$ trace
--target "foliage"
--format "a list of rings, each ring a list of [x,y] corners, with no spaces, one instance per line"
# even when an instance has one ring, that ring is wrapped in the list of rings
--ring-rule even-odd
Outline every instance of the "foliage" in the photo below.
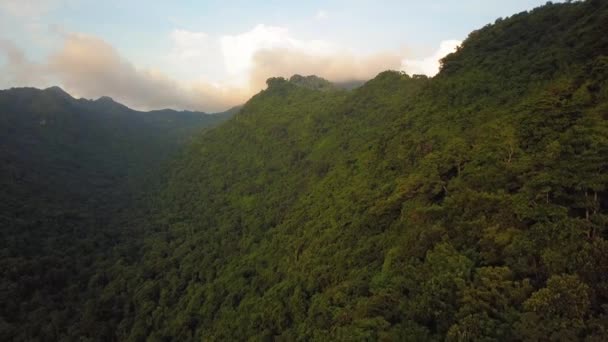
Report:
[[[93,290],[108,283],[106,260],[135,259],[137,252],[135,234],[145,218],[141,204],[144,193],[141,189],[153,187],[158,181],[161,164],[197,130],[220,122],[226,115],[213,116],[191,112],[159,111],[146,113],[133,111],[107,98],[94,101],[76,100],[58,87],[43,90],[24,88],[0,91],[0,234],[0,340],[30,340],[38,337],[53,341],[66,334],[80,334],[77,325],[82,306],[89,297],[97,295]],[[113,332],[85,320],[84,325],[97,336],[110,336]],[[111,312],[101,304],[90,308],[105,317]]]
[[[548,5],[507,18],[472,33],[458,51],[444,59],[441,73],[434,78],[414,77],[388,70],[352,92],[324,86],[317,78],[269,79],[268,88],[252,98],[233,118],[216,128],[197,135],[168,167],[167,175],[136,227],[141,241],[141,258],[112,257],[91,277],[84,302],[82,320],[55,336],[134,341],[155,340],[385,340],[482,340],[606,340],[608,299],[608,218],[608,71],[607,1],[588,1]]]

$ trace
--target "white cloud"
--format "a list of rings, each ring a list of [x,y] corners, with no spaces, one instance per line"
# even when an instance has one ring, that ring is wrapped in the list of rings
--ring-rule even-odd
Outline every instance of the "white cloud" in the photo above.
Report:
[[[183,65],[188,65],[191,72],[198,70],[197,65],[214,65],[216,73],[224,73],[215,78],[220,84],[249,89],[252,93],[264,86],[266,78],[277,76],[289,77],[293,74],[315,74],[333,81],[361,80],[372,78],[379,72],[389,69],[400,69],[412,74],[425,74],[433,77],[440,68],[439,60],[456,49],[462,42],[455,40],[443,41],[438,50],[432,56],[419,60],[403,58],[403,54],[392,52],[383,52],[366,56],[353,53],[327,41],[319,40],[304,40],[296,38],[284,27],[269,26],[260,24],[250,30],[237,34],[211,37],[204,33],[175,30],[172,35],[174,43],[173,60],[178,60]],[[207,71],[204,75],[209,75],[212,71]]]
[[[319,40],[302,40],[294,38],[286,28],[259,24],[248,31],[237,34],[212,37],[203,32],[196,32],[184,30],[173,30],[170,35],[173,45],[166,59],[168,67],[179,74],[218,83],[229,84],[233,86],[247,87],[250,82],[250,76],[255,65],[255,55],[261,51],[279,49],[302,52],[316,56],[324,56],[335,52],[338,48],[327,42]]]
[[[364,56],[355,54],[324,40],[304,40],[296,38],[286,28],[259,24],[248,31],[237,34],[213,37],[201,32],[193,32],[182,30],[174,30],[171,35],[173,46],[169,59],[175,64],[187,67],[190,73],[200,73],[200,80],[204,74],[208,82],[211,73],[216,72],[215,82],[218,87],[227,87],[246,89],[251,95],[263,88],[267,78],[278,76],[288,77],[294,74],[315,74],[333,81],[362,80],[371,78],[381,71],[399,68],[402,57],[395,53],[381,53]],[[202,72],[201,66],[211,65],[214,69]]]
[[[204,54],[201,48],[207,46],[209,42],[209,35],[203,32],[192,32],[185,30],[176,29],[171,32],[170,36],[175,45],[174,52],[176,54],[176,58],[187,60],[187,59],[198,58]]]
[[[456,51],[458,47],[462,44],[462,41],[456,40],[447,40],[441,42],[439,49],[431,56],[428,57],[421,60],[416,60],[404,59],[401,65],[401,69],[411,75],[414,74],[423,74],[429,76],[435,76],[439,72],[441,59],[451,53]]]
[[[324,10],[320,10],[316,13],[315,18],[315,19],[319,20],[323,20],[328,19],[329,15],[330,14],[326,11]]]
[[[262,25],[258,25],[251,30],[237,35],[228,35],[220,37],[220,42],[225,64],[226,70],[231,77],[235,77],[243,84],[247,76],[251,71],[254,64],[254,58],[255,54],[262,50],[279,49],[283,49],[305,51],[310,54],[317,55],[325,55],[330,53],[335,50],[334,46],[327,42],[320,40],[314,40],[306,41],[293,38],[289,33],[288,29],[280,27]]]
[[[168,55],[164,60],[166,69],[171,71],[177,77],[184,80],[203,80],[212,82],[222,80],[225,75],[224,71],[223,58],[220,49],[219,42],[214,38],[203,32],[195,32],[179,29],[175,29],[170,33],[169,37],[173,45]]]

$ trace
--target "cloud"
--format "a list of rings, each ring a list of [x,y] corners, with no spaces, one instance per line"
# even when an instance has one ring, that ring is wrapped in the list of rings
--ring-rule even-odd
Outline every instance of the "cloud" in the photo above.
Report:
[[[264,87],[267,78],[279,76],[288,77],[294,74],[314,74],[335,81],[366,80],[387,69],[399,69],[402,56],[396,53],[382,53],[366,56],[358,55],[329,42],[321,40],[303,40],[293,37],[286,28],[262,25],[258,25],[251,30],[234,36],[224,36],[220,38],[224,62],[228,75],[238,84],[248,87],[253,93]]]
[[[44,86],[47,84],[46,73],[44,66],[28,61],[23,51],[15,44],[11,41],[3,39],[0,39],[0,57],[3,57],[5,61],[3,68],[0,68],[0,86],[4,88],[19,85],[40,86]]]
[[[148,70],[138,70],[130,63],[121,57],[114,48],[102,40],[94,37],[78,34],[70,34],[65,41],[63,48],[51,57],[48,64],[49,72],[57,77],[67,89],[85,97],[94,97],[104,94],[139,107],[146,105],[152,106],[173,105],[183,101],[180,95],[176,93],[176,85],[161,74]]]
[[[170,35],[174,45],[174,53],[177,58],[187,60],[185,59],[200,58],[203,54],[201,47],[208,46],[210,38],[205,32],[193,32],[177,29],[172,31]]]
[[[196,79],[201,80],[203,74],[206,81],[220,81],[223,77],[224,63],[220,48],[219,42],[214,38],[203,32],[194,32],[180,29],[176,29],[170,33],[169,38],[172,43],[172,47],[168,55],[165,59],[166,65],[166,69],[171,70],[177,78],[191,80]]]
[[[49,59],[49,70],[52,75],[56,76],[67,89],[85,97],[95,97],[106,95],[134,107],[143,109],[158,108],[183,108],[214,111],[225,109],[242,101],[245,97],[242,91],[225,88],[220,88],[201,82],[183,83],[171,78],[159,71],[151,69],[139,69],[121,56],[111,45],[96,37],[78,34],[69,34],[62,49]]]
[[[311,54],[301,50],[292,50],[285,48],[259,50],[255,55],[251,73],[250,84],[259,89],[268,77],[279,76],[288,77],[296,73],[306,75],[314,74],[336,82],[371,79],[381,72],[390,69],[399,69],[402,57],[397,54],[384,53],[367,56],[358,56],[345,52],[326,55],[322,56]]]
[[[369,55],[358,54],[323,40],[305,40],[294,38],[286,28],[262,25],[257,25],[248,31],[233,35],[213,36],[206,33],[183,30],[173,30],[169,35],[172,46],[166,54],[164,70],[171,70],[171,76],[157,69],[139,67],[124,57],[108,42],[93,36],[56,30],[62,45],[44,61],[37,63],[31,62],[15,44],[7,40],[0,40],[0,87],[24,85],[42,87],[58,84],[74,95],[89,98],[108,96],[137,109],[171,108],[210,111],[220,111],[245,102],[249,97],[263,89],[267,78],[279,76],[288,77],[294,74],[317,75],[336,82],[371,79],[384,70],[404,68],[407,72],[434,75],[440,66],[438,60],[457,46],[461,42],[455,41],[442,42],[440,50],[431,57],[421,60],[404,59],[403,53],[387,51]],[[5,62],[2,67],[2,55]]]
[[[107,42],[92,36],[71,33],[66,35],[63,47],[41,64],[37,64],[27,60],[24,54],[14,43],[0,39],[0,51],[5,57],[6,63],[0,70],[0,82],[4,87],[13,86],[32,86],[43,87],[59,84],[76,97],[95,98],[105,95],[137,109],[147,109],[166,108],[220,111],[245,101],[250,94],[242,89],[235,89],[228,87],[219,87],[203,82],[181,82],[171,78],[159,71],[151,69],[139,69],[123,57]]]
[[[7,60],[7,63],[13,65],[21,64],[26,61],[24,53],[11,41],[4,39],[0,39],[0,50],[4,55]]]
[[[456,40],[447,40],[441,42],[439,49],[431,56],[428,57],[421,60],[416,60],[404,59],[401,65],[401,69],[409,74],[423,74],[429,76],[435,76],[439,72],[441,59],[451,53],[456,51],[458,47],[462,44],[462,41]]]
[[[227,73],[230,77],[235,78],[237,82],[244,84],[248,75],[254,66],[254,57],[259,51],[273,49],[280,49],[292,51],[304,51],[310,54],[322,56],[332,52],[336,48],[331,44],[321,40],[311,40],[307,41],[295,39],[291,36],[286,28],[262,25],[257,25],[252,30],[236,35],[225,35],[220,38],[221,48]]]
[[[330,14],[326,11],[324,10],[320,10],[316,13],[315,18],[315,19],[319,20],[323,20],[328,19],[329,15]]]
[[[267,78],[278,76],[288,77],[294,74],[315,74],[333,81],[364,80],[374,77],[377,73],[389,69],[399,69],[403,55],[396,53],[381,53],[365,56],[357,55],[325,40],[304,40],[296,38],[286,28],[259,24],[248,31],[232,35],[225,35],[213,38],[205,33],[177,30],[171,34],[174,45],[170,55],[172,61],[181,61],[182,65],[190,65],[188,59],[195,57],[190,71],[199,70],[196,65],[213,65],[217,74],[220,68],[223,72],[220,84],[243,89],[252,95],[264,87]]]

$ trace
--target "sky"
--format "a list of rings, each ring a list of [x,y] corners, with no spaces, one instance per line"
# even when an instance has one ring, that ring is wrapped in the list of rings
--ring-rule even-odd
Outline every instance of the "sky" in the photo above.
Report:
[[[400,70],[412,74],[435,75],[439,69],[439,60],[456,49],[470,32],[496,20],[543,5],[547,0],[417,0],[283,1],[133,0],[0,0],[0,89],[27,86],[43,88],[58,85],[76,97],[93,98],[108,96],[131,107],[144,110],[166,108],[215,112],[243,103],[254,94],[265,88],[265,80],[270,77],[314,74],[335,82],[370,79],[384,70]]]

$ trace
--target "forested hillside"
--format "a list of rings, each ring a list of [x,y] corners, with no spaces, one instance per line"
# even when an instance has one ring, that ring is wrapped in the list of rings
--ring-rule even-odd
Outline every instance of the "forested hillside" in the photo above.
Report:
[[[141,260],[131,265],[120,260],[104,277],[102,296],[93,300],[96,325],[112,327],[109,337],[124,340],[218,340],[420,341],[429,340],[608,340],[608,234],[606,230],[608,197],[608,1],[587,1],[564,4],[549,4],[529,13],[520,13],[473,32],[458,51],[444,59],[441,73],[432,79],[388,71],[350,92],[324,87],[313,79],[269,79],[268,89],[253,97],[232,120],[196,139],[170,167],[170,174],[157,206]]]
[[[30,209],[16,216],[15,240],[2,235],[2,312],[0,330],[6,340],[237,341],[490,341],[608,341],[608,34],[608,1],[590,0],[548,5],[502,19],[470,34],[459,50],[443,59],[440,73],[432,78],[387,70],[360,87],[348,91],[316,77],[270,78],[267,89],[252,97],[235,116],[214,129],[202,131],[181,148],[162,176],[151,177],[158,186],[137,202],[140,210],[120,216],[132,235],[115,241],[112,234],[85,240],[84,246],[67,250],[68,264],[60,254],[31,260],[17,255],[12,246],[29,246],[28,232],[41,224],[28,221],[42,213],[38,208],[52,208],[45,221],[67,213],[32,201]],[[100,263],[89,261],[96,244],[108,245]],[[134,145],[132,152],[142,158],[159,147]],[[79,225],[61,225],[44,242],[53,249],[54,236]],[[85,281],[74,281],[69,266],[85,270]],[[36,157],[32,164],[67,152],[63,149]],[[36,116],[36,131],[52,121]],[[16,150],[1,143],[2,153],[9,156]],[[107,198],[102,181],[94,189]],[[18,198],[41,199],[37,187],[34,194]],[[40,302],[54,300],[53,311]],[[178,132],[190,124],[162,131]],[[52,186],[50,181],[28,183]],[[97,169],[82,167],[89,175]],[[2,203],[19,203],[4,197]],[[12,170],[2,163],[3,173]],[[151,126],[163,123],[152,119]]]
[[[230,114],[209,115],[194,112],[156,111],[147,113],[134,111],[106,97],[95,100],[74,99],[58,87],[48,89],[20,88],[0,91],[0,211],[0,321],[0,340],[30,340],[36,336],[49,340],[57,340],[59,331],[78,321],[80,308],[92,293],[86,291],[90,278],[102,269],[105,262],[117,254],[134,256],[137,252],[135,235],[139,218],[143,216],[142,198],[158,181],[162,166],[193,133],[227,119]]]

